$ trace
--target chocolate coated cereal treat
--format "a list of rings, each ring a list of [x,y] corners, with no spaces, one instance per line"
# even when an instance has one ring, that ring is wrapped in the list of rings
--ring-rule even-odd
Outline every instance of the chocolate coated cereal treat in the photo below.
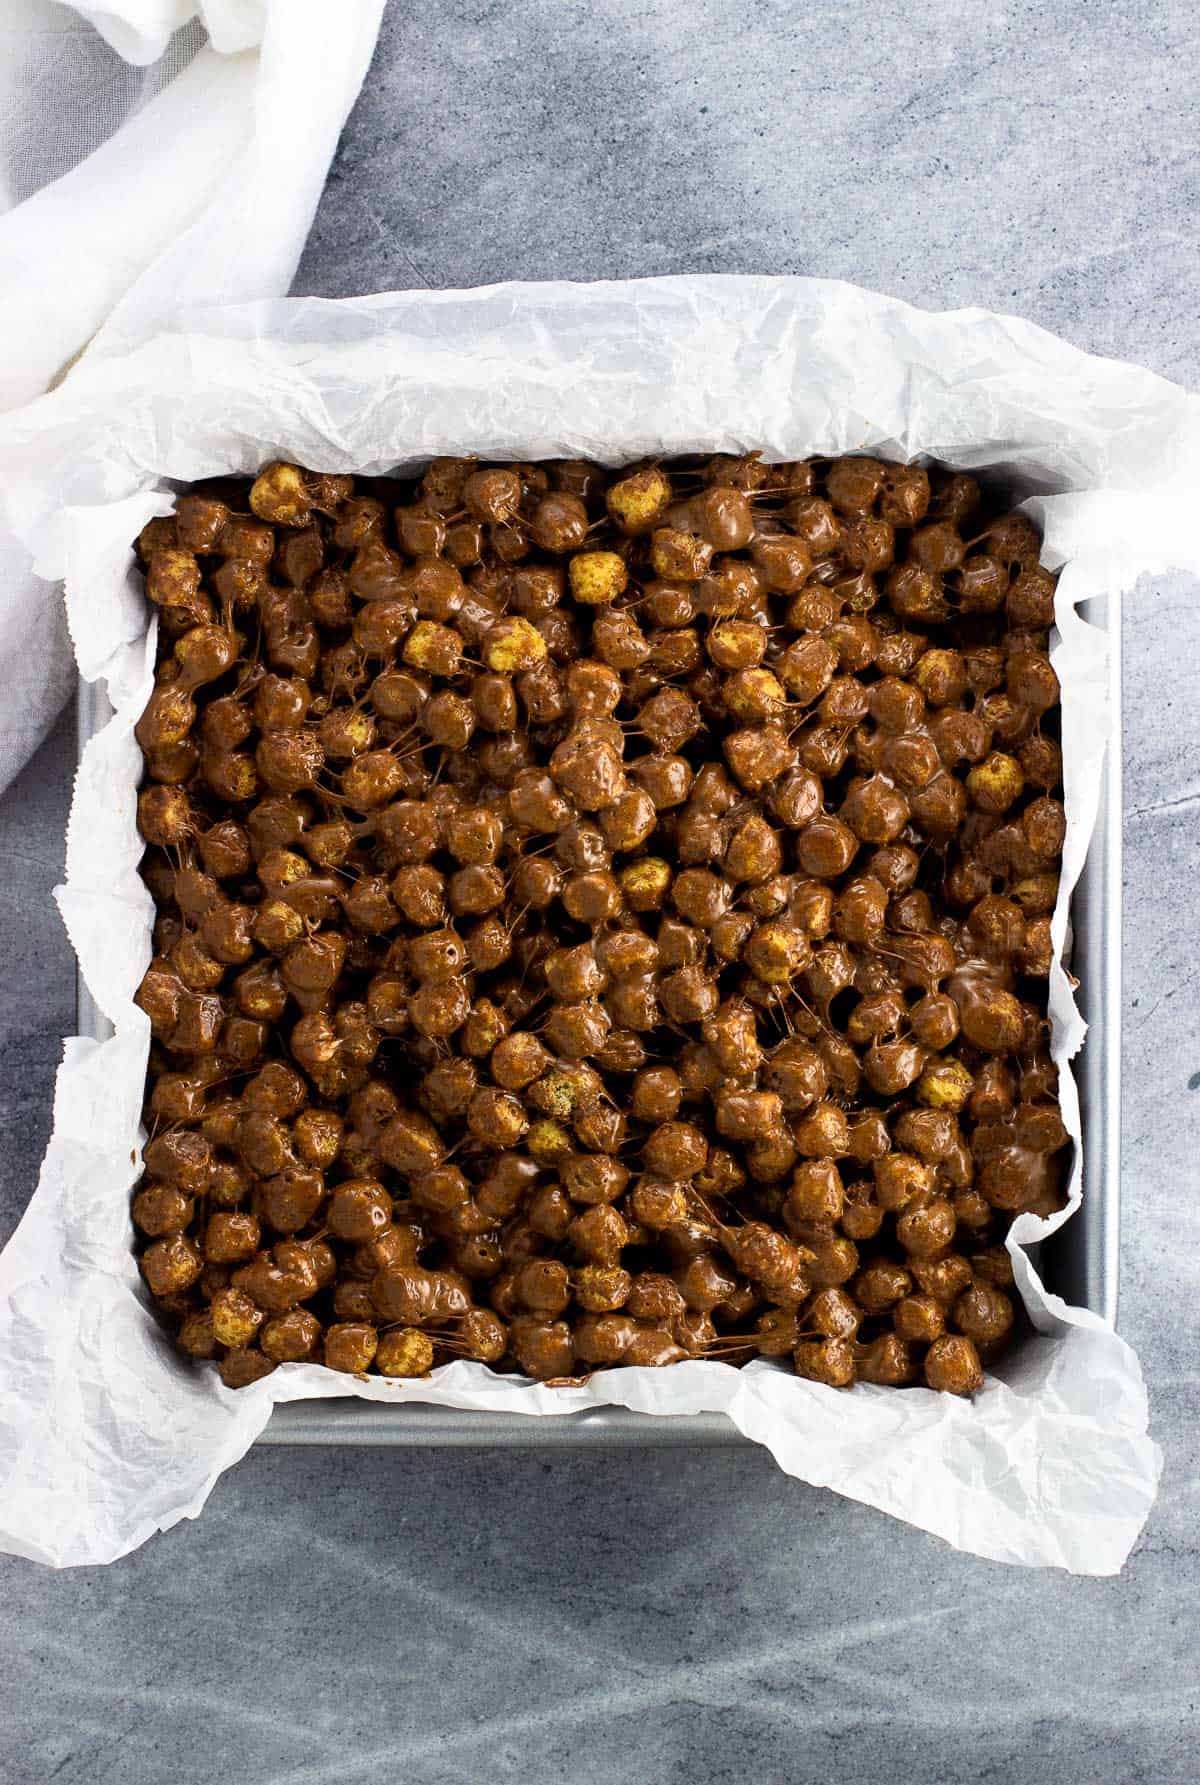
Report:
[[[1047,652],[1056,588],[1025,516],[989,514],[973,478],[863,457],[770,466],[751,455],[601,468],[577,461],[503,466],[441,458],[414,482],[329,476],[284,463],[191,490],[137,542],[148,598],[161,610],[156,685],[136,730],[146,763],[137,809],[155,906],[154,956],[137,997],[152,1029],[143,1178],[131,1206],[145,1285],[189,1357],[214,1363],[232,1388],[296,1361],[404,1380],[460,1357],[553,1383],[609,1366],[660,1368],[684,1358],[775,1359],[821,1390],[865,1383],[971,1395],[1020,1326],[1004,1236],[1017,1213],[1058,1207],[1065,1148],[1045,1009],[1063,829],[1057,680]]]

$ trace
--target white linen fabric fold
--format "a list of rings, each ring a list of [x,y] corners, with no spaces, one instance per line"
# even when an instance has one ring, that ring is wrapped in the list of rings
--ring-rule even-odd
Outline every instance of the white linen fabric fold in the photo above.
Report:
[[[204,0],[198,8],[187,0],[116,0],[67,8],[37,0],[16,0],[0,30],[0,196],[24,193],[38,173],[67,169],[0,216],[0,411],[37,401],[80,355],[120,352],[177,301],[225,302],[280,295],[291,281],[340,132],[369,64],[385,0]],[[10,534],[0,534],[0,679],[7,695],[0,725],[0,791],[36,748],[70,691],[74,676],[59,592],[34,576],[28,558]]]
[[[378,474],[466,448],[496,458],[593,457],[611,464],[644,455],[759,448],[775,460],[858,449],[1004,471],[1045,528],[1047,562],[1061,566],[1053,659],[1062,683],[1067,835],[1054,944],[1063,948],[1070,891],[1088,846],[1109,730],[1103,637],[1076,613],[1078,603],[1172,564],[1200,569],[1190,514],[1200,463],[1197,400],[1147,371],[1085,355],[1028,324],[975,309],[935,316],[843,284],[796,279],[687,277],[583,286],[544,284],[190,311],[119,357],[89,357],[62,390],[0,423],[0,506],[46,576],[63,576],[81,672],[106,681],[117,716],[87,747],[76,786],[60,906],[92,995],[116,1027],[110,1042],[71,1041],[58,1079],[54,1131],[37,1192],[0,1265],[0,1546],[57,1566],[110,1561],[202,1506],[218,1475],[252,1443],[277,1401],[348,1394],[396,1404],[414,1400],[545,1417],[608,1402],[669,1416],[722,1409],[791,1474],[877,1506],[984,1557],[1104,1575],[1119,1570],[1153,1502],[1160,1463],[1136,1356],[1102,1320],[1045,1291],[1024,1249],[1069,1218],[1081,1199],[1079,1147],[1065,1210],[1045,1222],[1023,1214],[1008,1240],[1021,1295],[1035,1328],[973,1400],[860,1385],[845,1395],[758,1360],[741,1372],[714,1361],[600,1372],[577,1386],[555,1390],[457,1361],[419,1382],[339,1377],[312,1364],[288,1365],[239,1393],[176,1356],[146,1305],[131,1247],[128,1194],[136,1179],[149,1023],[131,1000],[150,956],[151,900],[138,874],[136,722],[152,684],[153,633],[128,544],[150,516],[171,510],[171,485],[255,468],[276,452],[318,470]],[[1079,1139],[1079,1103],[1069,1064],[1084,1034],[1068,977],[1056,961],[1049,995],[1065,1125]]]
[[[143,66],[157,61],[166,53],[171,36],[197,16],[213,48],[220,54],[231,55],[256,48],[264,38],[269,0],[198,0],[143,0],[116,0],[110,4],[96,5],[90,0],[72,0],[76,10],[84,16],[127,63]]]

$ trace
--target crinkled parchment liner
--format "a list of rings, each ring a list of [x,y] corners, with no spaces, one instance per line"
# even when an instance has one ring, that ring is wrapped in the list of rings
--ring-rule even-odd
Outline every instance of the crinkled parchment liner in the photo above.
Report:
[[[82,675],[106,679],[117,716],[88,746],[76,782],[60,908],[92,995],[116,1027],[111,1041],[68,1040],[56,1087],[54,1129],[37,1192],[0,1263],[0,1544],[55,1566],[110,1561],[202,1506],[218,1475],[246,1451],[279,1401],[340,1395],[545,1415],[611,1403],[666,1416],[719,1409],[795,1476],[874,1505],[984,1557],[1102,1574],[1119,1570],[1152,1504],[1159,1467],[1136,1356],[1101,1320],[1046,1293],[1019,1245],[1045,1237],[1079,1205],[1078,1162],[1065,1211],[1048,1222],[1022,1216],[1009,1238],[1021,1292],[1037,1330],[974,1400],[862,1385],[842,1394],[761,1360],[740,1371],[713,1361],[600,1372],[578,1388],[549,1389],[456,1361],[420,1383],[346,1379],[311,1365],[288,1365],[239,1393],[179,1359],[149,1312],[131,1249],[127,1198],[138,1173],[139,1119],[150,1030],[131,999],[150,956],[151,901],[138,875],[136,722],[152,683],[153,643],[129,545],[147,518],[171,510],[173,487],[284,455],[316,469],[378,474],[462,449],[497,458],[585,456],[616,464],[645,454],[760,448],[769,459],[860,449],[990,471],[1030,502],[1061,576],[1054,661],[1062,682],[1068,828],[1055,945],[1093,825],[1108,727],[1105,639],[1074,612],[1081,598],[1127,587],[1140,572],[1194,556],[1164,495],[1194,476],[1200,457],[1194,399],[1143,370],[1089,357],[1025,323],[976,310],[932,315],[839,283],[782,279],[689,277],[617,284],[512,286],[332,302],[297,300],[188,315],[119,356],[85,360],[58,392],[0,424],[0,492],[44,577],[63,580]],[[1065,973],[1055,964],[1050,992],[1065,1123],[1079,1139],[1078,1098],[1068,1065],[1084,1034]]]

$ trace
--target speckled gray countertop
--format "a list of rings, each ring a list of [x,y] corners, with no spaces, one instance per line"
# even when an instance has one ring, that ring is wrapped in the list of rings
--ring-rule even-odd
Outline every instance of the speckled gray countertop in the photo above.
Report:
[[[1123,1577],[1092,1582],[974,1562],[869,1510],[784,1479],[765,1456],[733,1450],[562,1455],[257,1450],[222,1482],[202,1516],[112,1568],[57,1575],[0,1559],[0,1775],[7,1784],[298,1785],[465,1785],[496,1778],[536,1785],[743,1785],[743,1781],[1196,1781],[1199,1570],[1195,1307],[1200,1289],[1200,1000],[1195,935],[1200,799],[1198,586],[1178,578],[1139,589],[1126,605],[1126,866],[1122,1329],[1143,1355],[1166,1468],[1160,1500]],[[1132,358],[1200,386],[1195,294],[1197,165],[1192,91],[1200,18],[1183,0],[878,6],[652,0],[393,0],[367,89],[350,122],[296,286],[329,296],[392,286],[707,270],[796,272],[843,277],[934,307],[975,304],[1022,313],[1092,350]],[[73,767],[68,718],[0,805],[0,1239],[10,1232],[36,1180],[60,1038],[72,1025],[72,963],[52,904]]]

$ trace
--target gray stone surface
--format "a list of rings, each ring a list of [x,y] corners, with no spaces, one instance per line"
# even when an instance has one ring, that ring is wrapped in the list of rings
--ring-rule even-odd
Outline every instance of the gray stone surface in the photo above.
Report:
[[[1200,642],[1198,587],[1179,577],[1136,591],[1125,624],[1127,766],[1122,1328],[1143,1354],[1166,1470],[1161,1498],[1122,1578],[1090,1582],[973,1562],[866,1509],[785,1480],[764,1457],[735,1451],[600,1455],[256,1451],[220,1484],[203,1516],[111,1569],[58,1576],[0,1560],[0,1778],[186,1785],[226,1775],[258,1785],[602,1781],[1014,1780],[1195,1781],[1197,1593],[1196,1346],[1200,1019],[1193,914],[1200,861],[1200,714],[1192,686]],[[405,283],[714,269],[796,271],[852,278],[932,305],[976,303],[1023,312],[1080,342],[1200,384],[1189,248],[1196,226],[1188,61],[1200,27],[1184,5],[910,6],[891,23],[874,7],[668,5],[664,0],[526,5],[393,5],[372,79],[344,140],[297,288],[334,294]],[[0,1113],[0,1221],[6,1234],[35,1182],[57,1045],[69,1018],[72,968],[48,893],[59,871],[71,765],[65,724],[0,806]]]
[[[1093,351],[1137,360],[1184,382],[1195,382],[1194,278],[1198,182],[1191,111],[1200,14],[1184,0],[1033,0],[816,4],[814,0],[685,0],[438,0],[398,0],[388,9],[379,54],[338,155],[299,274],[298,289],[330,295],[411,286],[453,287],[509,279],[592,279],[703,271],[789,273],[845,279],[938,309],[977,304],[1026,316]]]
[[[66,820],[74,774],[75,719],[73,706],[64,715],[39,752],[0,800],[0,1091],[0,1246],[7,1242],[33,1190],[42,1153],[50,1134],[50,1095],[64,1035],[74,1031],[75,964],[50,894],[64,871]]]

